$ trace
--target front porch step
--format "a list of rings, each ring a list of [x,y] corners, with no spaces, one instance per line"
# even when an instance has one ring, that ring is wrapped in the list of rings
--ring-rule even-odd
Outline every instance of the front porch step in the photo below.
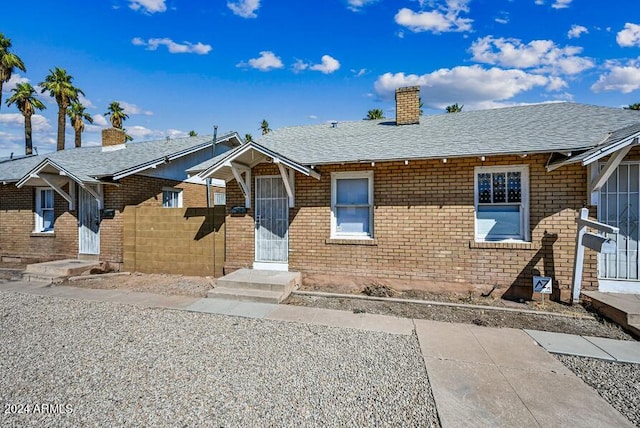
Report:
[[[274,291],[233,288],[216,287],[208,292],[207,298],[216,298],[228,300],[245,301],[249,301],[263,303],[270,303],[277,304],[284,300],[288,296],[280,292]]]
[[[63,260],[58,260],[41,263],[29,264],[26,268],[23,275],[24,278],[34,278],[49,279],[64,278],[72,276],[77,276],[90,271],[95,268],[100,268],[100,262],[96,261],[92,261],[72,259],[65,259]]]
[[[216,280],[215,288],[208,293],[208,297],[237,300],[275,303],[279,303],[288,297],[292,290],[301,284],[301,274],[298,272],[292,272],[246,269],[240,269]]]

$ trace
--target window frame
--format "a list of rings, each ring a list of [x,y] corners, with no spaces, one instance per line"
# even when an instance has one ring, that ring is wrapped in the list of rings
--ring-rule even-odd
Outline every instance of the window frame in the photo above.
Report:
[[[35,197],[34,224],[34,233],[42,233],[53,234],[55,231],[55,192],[53,188],[49,187],[36,187]],[[51,211],[53,215],[52,225],[50,229],[44,230],[44,217],[43,213],[46,209],[46,211]],[[50,191],[52,196],[51,195],[52,206],[44,208],[42,206],[42,192],[46,191]]]
[[[331,172],[331,230],[330,239],[374,239],[374,221],[373,217],[374,213],[374,197],[373,193],[374,187],[374,174],[372,170],[366,171],[336,172]],[[369,232],[355,233],[341,232],[337,230],[337,208],[350,206],[359,207],[368,207],[369,215]],[[362,179],[367,178],[368,204],[357,204],[349,205],[337,204],[337,181],[343,179]]]
[[[183,189],[179,188],[164,187],[162,190],[162,207],[165,208],[182,208],[183,206]],[[169,192],[177,194],[177,205],[179,206],[169,206],[165,205],[165,192]]]
[[[475,242],[490,243],[499,243],[512,242],[517,243],[530,242],[530,215],[529,192],[530,181],[529,178],[529,165],[498,165],[496,166],[479,166],[474,168],[474,238]],[[519,236],[511,236],[505,235],[496,239],[487,239],[486,235],[480,236],[478,230],[478,206],[518,206],[520,215],[520,232]],[[521,175],[521,199],[519,203],[511,203],[507,202],[501,203],[479,203],[479,196],[478,175],[485,173],[503,173],[507,174],[510,172],[519,172]]]

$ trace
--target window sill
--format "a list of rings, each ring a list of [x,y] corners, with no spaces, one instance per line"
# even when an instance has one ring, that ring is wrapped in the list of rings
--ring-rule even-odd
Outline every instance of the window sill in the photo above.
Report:
[[[32,237],[55,237],[55,232],[33,232],[29,235]]]
[[[367,238],[331,238],[325,240],[325,244],[334,245],[352,245],[373,246],[377,246],[378,244],[377,239]]]
[[[533,246],[532,242],[516,241],[469,241],[469,249],[502,249],[511,250],[515,249],[530,250],[537,250],[538,248]]]

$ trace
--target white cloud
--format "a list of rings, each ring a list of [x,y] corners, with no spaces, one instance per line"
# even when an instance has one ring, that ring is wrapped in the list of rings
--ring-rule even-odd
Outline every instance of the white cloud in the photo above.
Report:
[[[165,12],[167,8],[166,7],[165,0],[130,0],[129,7],[134,10],[141,10],[144,12],[148,13]]]
[[[359,70],[353,69],[349,70],[354,74],[355,77],[360,77],[366,74],[367,70],[364,68],[363,68]]]
[[[303,71],[309,68],[309,64],[300,59],[296,59],[295,63],[292,66],[294,73],[298,73]]]
[[[534,40],[526,44],[517,39],[497,38],[489,36],[478,39],[472,43],[470,50],[474,61],[508,68],[512,67],[531,70],[537,72],[546,72],[573,75],[593,67],[594,63],[591,59],[577,55],[583,51],[581,47],[568,46],[563,48],[558,47],[552,40]]]
[[[188,135],[186,132],[175,129],[160,130],[147,128],[143,126],[137,125],[132,125],[134,126],[125,127],[127,133],[136,140],[143,140],[163,139],[167,137],[174,138],[184,137]]]
[[[500,24],[508,24],[509,20],[506,18],[502,17],[498,17],[494,19],[494,21]]]
[[[535,3],[537,5],[544,5],[545,1],[544,3],[544,0],[535,0],[534,4]]]
[[[338,60],[328,55],[323,55],[321,59],[321,63],[309,66],[310,70],[320,71],[324,74],[330,74],[336,71],[340,68],[340,64]]]
[[[94,125],[98,126],[99,127],[105,127],[110,126],[109,123],[103,115],[99,114],[95,114],[94,116],[93,114]]]
[[[626,94],[634,91],[640,89],[640,57],[634,60],[630,60],[627,64],[623,64],[617,61],[609,61],[605,64],[606,72],[599,77],[598,81],[591,86],[591,90],[595,92],[610,91],[618,91]]]
[[[8,127],[24,128],[24,116],[20,113],[6,113],[4,114],[0,114],[0,123]],[[43,116],[39,114],[36,114],[31,117],[32,125],[32,129],[34,133],[39,132],[43,132],[47,131],[51,129],[48,119]]]
[[[135,115],[140,114],[149,116],[153,115],[153,112],[146,110],[144,110],[138,106],[134,104],[123,101],[120,100],[119,103],[122,108],[127,115]]]
[[[167,47],[169,53],[175,54],[182,53],[193,53],[201,55],[208,54],[212,49],[211,45],[200,43],[202,42],[193,43],[185,41],[182,43],[178,43],[168,38],[151,38],[146,41],[136,36],[132,41],[132,44],[136,46],[145,46],[147,50],[156,51],[158,47],[163,45]]]
[[[312,120],[317,120],[318,118],[318,116],[316,115],[309,115],[308,118]]]
[[[269,71],[273,69],[279,69],[284,67],[284,66],[280,58],[276,56],[273,52],[269,51],[261,51],[259,57],[255,58],[249,59],[247,63],[243,62],[237,64],[237,67],[249,67],[263,71]]]
[[[568,8],[572,1],[573,0],[557,0],[552,4],[552,8],[557,9],[559,9]]]
[[[640,25],[631,23],[626,23],[624,29],[617,33],[616,40],[619,46],[623,47],[627,47],[640,46]]]
[[[395,16],[395,22],[400,25],[406,27],[414,32],[418,32],[429,31],[437,34],[444,32],[468,32],[472,30],[472,19],[460,17],[461,14],[469,12],[468,4],[470,0],[445,0],[444,2],[440,1],[440,6],[433,10],[416,12],[407,8],[401,8]]]
[[[237,0],[235,1],[227,1],[227,7],[236,15],[245,18],[257,18],[257,14],[255,12],[259,9],[260,5],[260,0]]]
[[[396,88],[415,85],[422,87],[422,98],[426,105],[433,108],[442,109],[454,102],[463,103],[467,109],[488,108],[505,105],[502,101],[508,100],[523,92],[530,90],[536,87],[545,87],[556,84],[547,77],[514,69],[506,70],[494,67],[486,69],[478,65],[471,66],[460,66],[450,69],[440,69],[428,74],[421,75],[398,73],[387,73],[379,77],[374,84],[374,88],[379,96],[386,99],[392,99]]]
[[[349,0],[347,2],[348,6],[348,10],[349,9],[353,11],[356,12],[360,10],[364,7],[380,0]]]
[[[17,73],[13,73],[15,74],[12,74],[9,80],[3,84],[2,92],[4,93],[8,93],[13,89],[15,88],[18,83],[27,83],[31,81],[28,78],[24,77]]]
[[[588,30],[586,27],[579,25],[574,24],[568,32],[567,34],[568,38],[577,38],[581,37],[582,34],[588,34]]]
[[[87,98],[84,95],[80,94],[79,95],[79,102],[86,108],[95,108],[95,105]]]

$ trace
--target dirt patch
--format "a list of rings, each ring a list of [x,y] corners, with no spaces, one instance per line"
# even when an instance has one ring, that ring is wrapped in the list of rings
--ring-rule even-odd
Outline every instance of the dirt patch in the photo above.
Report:
[[[213,288],[213,278],[162,274],[149,274],[134,273],[130,274],[110,275],[100,275],[88,277],[87,279],[80,279],[77,277],[72,281],[65,281],[64,285],[83,288],[104,289],[120,289],[141,292],[148,292],[171,295],[182,295],[194,297],[206,297],[209,290]]]
[[[369,313],[446,322],[464,323],[492,327],[500,327],[522,329],[530,329],[626,340],[634,340],[631,336],[626,333],[618,326],[605,320],[589,316],[584,308],[576,307],[577,312],[584,311],[586,318],[561,317],[553,315],[520,313],[459,307],[451,307],[438,305],[420,304],[405,302],[400,303],[364,300],[348,298],[291,295],[284,303],[294,305],[353,311],[355,313]]]

